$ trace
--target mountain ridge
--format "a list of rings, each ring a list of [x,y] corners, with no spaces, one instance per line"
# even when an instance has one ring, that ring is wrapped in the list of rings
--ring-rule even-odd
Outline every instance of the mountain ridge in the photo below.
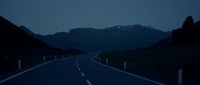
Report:
[[[172,31],[172,35],[167,38],[160,41],[152,47],[163,47],[161,48],[165,47],[176,46],[180,46],[200,44],[200,20],[196,22],[194,22],[192,16],[188,16],[183,23],[181,27],[176,29]]]
[[[170,33],[168,32],[164,32],[160,30],[158,30],[149,26],[135,25],[129,25],[125,26],[117,25],[116,26],[108,27],[103,29],[87,28],[78,28],[72,29],[68,32],[58,32],[54,34],[46,35],[37,35],[39,34],[34,35],[30,34],[30,35],[34,36],[39,39],[45,42],[54,47],[57,47],[63,49],[73,48],[78,49],[83,49],[89,51],[95,51],[104,50],[102,51],[116,50],[133,49],[144,48],[152,45],[162,39],[170,35]]]

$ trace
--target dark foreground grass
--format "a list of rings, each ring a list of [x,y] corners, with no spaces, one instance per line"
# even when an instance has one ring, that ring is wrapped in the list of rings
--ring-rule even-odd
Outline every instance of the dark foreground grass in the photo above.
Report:
[[[106,59],[107,57],[109,62],[108,64],[114,67],[121,69],[123,69],[123,62],[126,61],[127,63],[127,67],[126,71],[128,71],[157,81],[170,85],[177,85],[177,80],[178,70],[181,69],[183,70],[183,81],[184,85],[200,85],[198,81],[200,74],[200,69],[199,71],[200,63],[200,46],[198,45],[195,45],[191,46],[182,46],[163,48],[157,48],[145,49],[135,50],[119,51],[103,52],[97,57],[101,57],[101,61],[102,63],[106,63]]]

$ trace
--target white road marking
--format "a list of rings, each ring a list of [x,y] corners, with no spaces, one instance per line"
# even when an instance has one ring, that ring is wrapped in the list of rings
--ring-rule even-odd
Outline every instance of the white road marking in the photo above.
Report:
[[[79,65],[77,65],[77,68],[79,68]]]
[[[88,85],[92,85],[92,83],[88,80],[86,80],[86,81]]]
[[[149,81],[156,84],[161,85],[165,85],[165,84],[152,80],[138,75],[124,71],[113,67],[102,63],[98,62],[95,60],[94,59],[95,58],[102,52],[100,52],[93,58],[93,56],[91,60],[96,63],[103,66],[117,71],[130,75],[144,80]]]
[[[1,84],[16,77],[22,75],[22,74],[37,68],[44,65],[55,61],[52,61],[54,60],[50,61],[49,61],[36,66],[31,68],[18,73],[14,75],[9,77],[2,80],[0,80],[0,84]]]
[[[76,65],[79,71],[81,71],[80,67],[79,66],[78,60],[76,60]],[[86,81],[88,85],[92,85],[92,84],[87,78]],[[82,72],[80,72],[83,77],[87,76]]]
[[[81,72],[81,74],[84,78],[85,76],[85,74]]]

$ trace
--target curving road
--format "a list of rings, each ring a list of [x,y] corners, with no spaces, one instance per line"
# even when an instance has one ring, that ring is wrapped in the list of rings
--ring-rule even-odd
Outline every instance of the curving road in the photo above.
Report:
[[[0,83],[0,85],[161,85],[161,83],[155,82],[154,81],[143,78],[136,75],[127,73],[99,63],[93,60],[93,58],[99,53],[90,53],[86,54],[80,55],[76,57],[68,57],[64,59],[57,60],[44,65],[42,65],[16,76],[13,78],[6,81],[2,83]]]

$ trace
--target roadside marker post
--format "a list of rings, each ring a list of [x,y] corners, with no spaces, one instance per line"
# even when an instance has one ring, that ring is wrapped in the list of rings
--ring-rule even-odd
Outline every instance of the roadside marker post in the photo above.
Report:
[[[55,56],[54,58],[56,61],[57,57],[57,56]]]
[[[106,63],[108,64],[109,63],[108,60],[108,56],[106,59]]]
[[[21,69],[21,59],[19,59],[18,62],[18,69]]]
[[[182,85],[183,75],[183,71],[184,70],[180,69],[178,71],[178,82],[177,80],[178,85]]]
[[[43,62],[47,61],[46,60],[46,57],[44,55],[43,57]]]
[[[127,63],[128,62],[124,61],[124,70],[128,69],[127,68]]]

